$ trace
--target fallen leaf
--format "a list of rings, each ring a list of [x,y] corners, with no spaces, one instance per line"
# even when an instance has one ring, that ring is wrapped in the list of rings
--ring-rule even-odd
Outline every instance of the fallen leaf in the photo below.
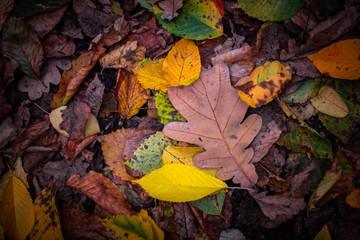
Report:
[[[174,218],[175,222],[179,225],[180,229],[179,233],[182,238],[186,238],[188,239],[194,237],[196,233],[197,229],[197,228],[194,215],[192,213],[191,209],[188,204],[189,203],[177,203],[175,204],[174,205]]]
[[[42,0],[40,5],[39,0],[29,0],[29,1],[22,2],[24,1],[16,2],[16,3],[13,10],[13,15],[19,17],[25,18],[34,15],[41,13],[41,12],[50,11],[54,9],[58,8],[70,1],[68,0],[53,0],[45,1],[47,0]],[[34,4],[37,3],[39,4]]]
[[[91,108],[91,112],[95,118],[98,114],[101,107],[103,96],[105,90],[105,86],[99,79],[98,74],[97,73],[94,78],[88,86],[86,90],[84,102]]]
[[[129,119],[135,115],[139,113],[140,108],[148,101],[143,95],[145,90],[141,86],[139,82],[138,82],[135,74],[131,73],[127,73],[125,77],[120,70],[118,73],[116,87],[116,97],[119,104],[118,111],[120,114],[121,118],[125,119]]]
[[[15,71],[19,66],[19,63],[16,61],[12,59],[8,59],[10,60],[6,61],[3,67],[3,71],[2,80],[0,83],[0,93],[3,94],[4,92],[4,91],[9,84],[15,80],[15,75],[14,77]]]
[[[169,99],[168,94],[162,91],[155,91],[154,96],[155,106],[157,110],[157,116],[159,116],[160,120],[160,122],[164,124],[165,125],[173,121],[179,121],[184,122],[186,121],[181,115],[174,107],[171,103]]]
[[[4,230],[10,239],[25,239],[33,227],[35,219],[34,209],[31,197],[28,191],[21,181],[15,176],[11,176],[6,186],[2,200],[0,204],[0,223]]]
[[[312,98],[311,101],[312,105],[319,111],[330,116],[341,118],[345,117],[349,113],[349,109],[345,103],[336,91],[332,88],[328,86],[323,86],[320,90],[317,96]]]
[[[337,42],[325,48],[314,54],[307,56],[311,60],[321,73],[325,74],[328,76],[336,78],[354,80],[360,79],[360,61],[357,56],[360,54],[360,39],[350,39]]]
[[[245,13],[252,17],[254,17],[262,21],[282,21],[288,19],[300,10],[305,3],[301,0],[280,0],[275,3],[273,2],[258,0],[237,0],[237,4],[234,7],[243,9]]]
[[[82,33],[81,28],[78,27],[75,22],[75,19],[67,18],[65,19],[64,20],[64,24],[63,24],[61,33],[69,37],[76,39],[83,39],[84,37]]]
[[[140,184],[150,196],[163,201],[178,202],[184,202],[196,200],[227,187],[225,183],[218,179],[208,174],[203,172],[192,166],[188,166],[183,164],[169,164],[161,167],[161,168],[154,170],[140,179],[131,181]]]
[[[174,141],[165,136],[162,132],[157,132],[148,138],[138,147],[134,153],[134,158],[124,164],[142,173],[147,174],[156,169],[161,167],[163,165],[162,158],[163,153],[164,149],[168,146],[175,145],[176,141]]]
[[[67,153],[68,157],[72,160],[73,160],[89,145],[95,141],[97,137],[95,136],[91,136],[83,139],[79,139],[70,141],[68,142],[64,149]]]
[[[331,236],[328,230],[327,224],[325,224],[320,231],[314,238],[314,240],[331,240]]]
[[[100,220],[105,227],[112,235],[113,239],[122,239],[121,235],[129,239],[143,239],[164,240],[164,233],[155,223],[143,208],[138,216],[131,216],[127,214],[113,216]]]
[[[351,193],[347,195],[346,199],[346,203],[350,206],[354,208],[360,208],[360,189],[355,189],[355,190],[351,192]]]
[[[2,42],[1,46],[3,55],[12,59],[16,60],[19,64],[22,71],[29,76],[33,78],[36,78],[40,76],[41,69],[43,62],[43,50],[40,42],[37,35],[33,32],[31,28],[27,27],[25,23],[20,19],[11,16],[7,22],[2,32]]]
[[[272,101],[279,94],[281,90],[291,79],[291,75],[289,71],[289,67],[285,67],[278,61],[274,61],[272,62],[268,62],[262,66],[255,68],[245,83],[238,87],[240,98],[244,101],[250,106],[254,108],[259,107],[268,103]]]
[[[67,39],[66,35],[52,34],[48,34],[46,37],[41,40],[44,52],[44,56],[48,58],[54,57],[55,58],[68,57],[73,55],[76,49],[76,46],[72,39]]]
[[[191,201],[190,204],[196,207],[202,211],[203,212],[210,215],[215,215],[220,216],[224,202],[225,198],[225,193],[223,192],[221,193],[194,201]]]
[[[160,8],[165,11],[161,14],[161,18],[170,21],[174,18],[178,16],[178,13],[175,11],[178,11],[183,5],[183,0],[163,0],[158,3]]]
[[[188,122],[187,123],[173,122],[166,125],[163,131],[165,135],[175,140],[187,142],[203,147],[207,152],[196,155],[193,160],[195,166],[203,168],[221,168],[217,173],[217,177],[222,180],[227,180],[233,177],[233,183],[240,183],[243,188],[253,188],[257,181],[257,177],[254,165],[249,163],[253,156],[253,150],[245,147],[250,144],[259,131],[262,124],[261,117],[257,115],[251,115],[243,122],[247,107],[246,103],[242,101],[236,91],[230,84],[229,73],[228,67],[223,63],[216,63],[213,68],[209,70],[203,69],[198,81],[182,89],[172,88],[168,90],[169,97],[173,105]]]
[[[291,93],[284,96],[281,100],[289,104],[295,103],[302,104],[306,102],[311,98],[312,90],[312,89],[314,85],[314,79],[309,78],[309,79],[304,80],[300,87],[295,91]]]
[[[201,62],[198,48],[193,41],[183,38],[175,44],[168,54],[163,63],[163,70],[165,74],[165,77],[171,87],[176,87],[183,85],[188,85],[195,81],[199,76],[201,69]]]
[[[35,199],[34,204],[35,219],[35,223],[34,227],[32,231],[29,235],[30,240],[36,239],[38,240],[43,239],[48,240],[55,239],[62,240],[63,236],[61,230],[59,215],[56,205],[55,200],[55,194],[53,190],[43,189],[40,195]]]
[[[12,11],[14,4],[15,0],[5,0],[1,2],[2,7],[0,11],[0,32],[2,29],[3,25],[11,11]]]
[[[103,208],[113,214],[134,214],[135,212],[132,208],[128,202],[126,196],[121,189],[117,187],[114,183],[107,178],[101,174],[93,171],[90,171],[86,176],[82,177],[78,175],[74,175],[67,181],[66,186],[80,191],[85,194]]]
[[[139,62],[141,62],[145,57],[145,51],[146,51],[145,47],[141,46],[137,47],[137,41],[128,41],[127,43],[113,50],[104,56],[99,60],[100,65],[104,68],[124,68],[129,71],[133,68],[137,66]]]

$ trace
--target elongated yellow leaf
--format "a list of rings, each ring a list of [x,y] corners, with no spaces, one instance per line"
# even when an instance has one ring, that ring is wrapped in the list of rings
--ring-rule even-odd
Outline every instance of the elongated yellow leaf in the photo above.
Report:
[[[29,236],[30,236],[30,240],[50,240],[54,239],[54,240],[58,239],[59,240],[63,239],[58,211],[55,202],[55,193],[51,190],[43,189],[41,194],[35,199],[34,204],[35,217],[36,221],[33,229]]]
[[[347,204],[351,206],[352,207],[356,208],[360,208],[360,189],[358,189],[360,188],[356,189],[349,194],[347,195],[346,200]]]
[[[328,86],[323,86],[320,90],[317,97],[312,98],[311,101],[312,105],[319,111],[330,116],[341,118],[345,117],[349,112],[349,110],[346,104],[345,103],[336,91],[332,88]]]
[[[31,230],[34,224],[35,219],[34,208],[32,202],[31,196],[22,182],[15,176],[11,176],[10,180],[8,182],[4,192],[3,198],[0,204],[0,222],[5,232],[9,237],[11,239],[25,239],[28,234]]]
[[[182,147],[168,146],[164,151],[162,156],[163,164],[165,165],[175,163],[182,163],[186,165],[193,166],[194,166],[193,161],[194,156],[200,153],[205,151],[203,148],[199,147]],[[196,168],[214,177],[216,176],[217,168]]]
[[[194,43],[193,41],[186,39],[182,39],[178,41],[168,54],[163,64],[163,70],[165,74],[166,79],[170,85],[174,87],[182,85],[189,85],[198,78],[201,70],[201,63],[199,51],[198,47]]]
[[[355,80],[360,78],[360,61],[359,57],[360,53],[360,39],[351,39],[347,40],[343,40],[333,44],[328,47],[324,48],[318,52],[307,57],[311,60],[321,73],[334,78],[339,78],[344,79]]]
[[[143,209],[142,208],[138,216],[142,218],[144,220],[150,223],[151,226],[153,231],[154,239],[164,239],[164,232],[157,226],[155,222],[148,214],[148,212]]]
[[[192,166],[188,166],[183,164],[168,164],[149,173],[149,174],[138,180],[133,180],[133,182],[140,184],[150,196],[164,201],[177,202],[181,202],[194,201],[217,191],[227,187],[227,186],[224,182],[205,173]]]
[[[163,65],[164,59],[160,59],[162,60],[154,61],[142,64],[138,67],[134,69],[133,70],[133,71],[136,75],[139,82],[142,86],[142,87],[146,89],[159,90],[166,92],[169,87],[171,87],[165,77],[165,75],[163,69]]]

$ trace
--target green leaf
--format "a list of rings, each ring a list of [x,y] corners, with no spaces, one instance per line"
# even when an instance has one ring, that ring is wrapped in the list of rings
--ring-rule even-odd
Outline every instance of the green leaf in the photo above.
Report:
[[[204,198],[199,199],[199,200],[189,202],[191,203],[191,204],[199,209],[203,212],[210,215],[215,215],[220,216],[224,202],[225,198],[225,193],[223,192],[216,195]]]
[[[15,3],[13,14],[15,16],[24,18],[40,13],[40,12],[49,11],[59,7],[62,6],[70,1],[71,0],[26,0],[28,1],[20,0],[16,0]]]
[[[176,145],[176,141],[174,141],[165,136],[161,131],[160,131],[152,135],[141,144],[134,153],[134,157],[129,162],[125,162],[126,165],[145,174],[147,174],[154,170],[163,166],[162,156],[164,149],[168,146]]]
[[[215,38],[221,36],[223,33],[222,17],[218,9],[212,0],[204,0],[200,1],[194,0],[189,0],[184,3],[183,7],[178,11],[179,15],[170,22],[161,18],[163,12],[160,8],[155,5],[153,7],[154,12],[158,20],[166,30],[175,35],[189,39],[200,40]]]
[[[328,229],[327,225],[325,224],[318,234],[315,236],[314,240],[331,240],[331,237],[329,232]]]
[[[314,79],[308,78],[310,79],[306,79],[303,83],[297,90],[292,93],[289,94],[282,98],[282,102],[283,101],[286,103],[297,103],[301,104],[305,102],[311,98],[312,90],[312,89],[314,85]]]
[[[304,0],[265,0],[267,1],[261,0],[238,0],[237,4],[233,7],[242,8],[245,12],[245,13],[252,17],[256,18],[263,21],[280,21],[288,19],[293,15],[299,11],[304,4]]]
[[[175,108],[171,103],[168,97],[168,94],[161,91],[157,91],[154,96],[155,104],[156,110],[157,108],[157,113],[160,118],[161,123],[165,125],[169,123],[170,122],[175,121],[186,122],[186,120]]]
[[[307,152],[307,151],[311,152],[314,156],[318,158],[333,159],[332,146],[331,141],[320,136],[306,128],[302,127],[295,128],[295,130],[281,135],[277,143],[282,146],[286,146],[289,149],[296,152]]]

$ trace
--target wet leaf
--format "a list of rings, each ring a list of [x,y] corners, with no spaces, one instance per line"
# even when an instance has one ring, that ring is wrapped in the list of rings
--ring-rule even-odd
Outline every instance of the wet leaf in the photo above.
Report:
[[[250,106],[254,108],[259,107],[268,103],[272,101],[280,93],[282,88],[291,80],[291,75],[289,71],[289,67],[285,67],[278,61],[274,61],[272,62],[267,62],[262,66],[255,68],[245,83],[238,87],[240,98],[244,101]]]
[[[256,18],[263,21],[280,21],[288,19],[293,15],[299,11],[304,4],[304,0],[281,0],[273,1],[251,0],[237,0],[237,4],[236,7],[241,8],[245,11],[245,13],[252,17]]]
[[[157,132],[148,138],[138,147],[134,153],[134,157],[130,161],[125,163],[128,166],[145,174],[147,174],[156,169],[161,167],[163,165],[162,158],[163,153],[164,149],[168,146],[175,145],[176,142],[172,140],[167,137],[161,132]]]
[[[160,59],[162,60],[147,62],[143,64],[133,70],[137,77],[137,79],[142,86],[142,87],[146,89],[159,90],[166,92],[167,90],[170,86],[167,80],[166,80],[164,72],[162,67],[163,65],[164,59]]]
[[[56,206],[55,199],[55,194],[53,190],[43,189],[40,195],[36,198],[34,202],[35,220],[35,224],[33,229],[29,236],[31,240],[36,239],[40,240],[42,239],[46,240],[59,239],[59,240],[63,239],[58,211]]]
[[[29,76],[33,78],[38,78],[40,75],[41,69],[43,62],[43,50],[38,38],[31,28],[27,27],[22,20],[14,17],[11,17],[7,22],[3,29],[2,36],[2,42],[1,46],[3,55],[12,59],[16,60],[19,64],[22,71]]]
[[[173,88],[168,89],[169,98],[176,109],[187,119],[188,123],[176,122],[172,122],[166,125],[163,131],[165,135],[175,140],[187,142],[200,146],[207,151],[199,154],[194,157],[194,165],[203,168],[221,168],[217,173],[217,177],[222,180],[228,180],[232,178],[234,183],[241,183],[241,186],[247,188],[253,188],[257,181],[257,176],[254,165],[249,163],[253,156],[253,150],[247,147],[253,140],[261,128],[262,121],[260,116],[253,114],[243,121],[247,108],[246,103],[242,101],[236,91],[230,84],[229,73],[228,67],[223,63],[216,63],[213,68],[208,70],[203,69],[199,79],[190,86],[185,86],[183,89]]]
[[[311,101],[312,105],[319,111],[327,115],[339,118],[343,118],[344,117],[349,113],[349,110],[346,104],[334,89],[328,86],[323,86],[320,90],[317,96],[312,98]]]
[[[145,91],[137,80],[136,75],[132,73],[127,73],[125,77],[119,70],[118,74],[116,86],[116,97],[119,104],[118,111],[120,114],[121,118],[125,119],[129,119],[135,115],[139,113],[140,108],[148,101],[144,96],[144,91]]]
[[[360,60],[358,57],[360,53],[360,39],[350,39],[337,42],[325,48],[314,54],[307,56],[314,64],[320,72],[328,76],[336,78],[354,80],[360,79]]]
[[[205,198],[204,198],[194,201],[189,202],[194,206],[201,210],[203,212],[210,215],[215,215],[220,216],[224,202],[225,198],[225,193],[219,193],[219,194]]]
[[[177,11],[181,8],[183,4],[183,0],[163,0],[158,3],[160,8],[164,11],[161,16],[162,19],[170,21],[174,18],[178,16],[178,15]]]
[[[174,87],[184,85],[188,85],[195,81],[199,76],[201,69],[201,64],[199,52],[198,48],[192,40],[182,39],[177,42],[168,54],[163,63],[163,72],[164,70],[166,80],[168,81],[170,86]]]
[[[133,182],[140,184],[150,196],[163,201],[180,202],[194,201],[222,189],[226,188],[227,186],[224,182],[203,172],[192,166],[188,166],[183,164],[169,164],[155,170],[138,180],[133,180]]]
[[[6,233],[10,239],[25,239],[33,227],[35,219],[34,209],[31,197],[28,191],[21,181],[15,176],[11,176],[6,186],[2,200],[0,204],[0,223]]]
[[[160,122],[164,124],[165,125],[173,121],[179,121],[184,122],[186,121],[171,103],[169,99],[168,94],[163,92],[164,91],[158,91],[154,93],[155,106],[157,110],[157,114],[160,118]]]
[[[356,189],[353,191],[348,195],[347,195],[346,199],[346,203],[350,206],[354,208],[360,208],[360,189]]]
[[[314,238],[314,240],[331,240],[331,236],[328,230],[328,228],[326,224],[325,224],[320,231]]]
[[[134,212],[131,206],[128,202],[126,196],[121,189],[117,187],[114,183],[107,178],[101,174],[93,171],[90,171],[86,176],[82,177],[78,175],[74,175],[67,181],[66,186],[80,191],[85,194],[103,208],[113,214],[133,214]]]

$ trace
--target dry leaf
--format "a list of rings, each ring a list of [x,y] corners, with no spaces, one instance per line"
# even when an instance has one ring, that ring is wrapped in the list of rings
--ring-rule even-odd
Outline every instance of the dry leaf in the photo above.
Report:
[[[67,153],[68,157],[72,160],[73,160],[89,145],[96,140],[97,136],[91,136],[89,137],[83,138],[75,140],[69,141],[68,142],[64,149]]]
[[[341,118],[345,117],[349,112],[349,110],[346,104],[337,92],[332,88],[328,86],[323,86],[320,90],[317,96],[311,99],[311,102],[314,107],[319,111],[330,116]]]
[[[197,230],[194,214],[193,216],[191,209],[188,204],[189,203],[176,203],[178,204],[174,204],[174,210],[175,214],[174,218],[175,222],[179,225],[180,229],[180,236],[183,238],[188,239],[194,237]]]
[[[66,35],[62,35],[54,33],[55,34],[49,34],[44,38],[41,41],[43,48],[44,52],[44,56],[48,58],[54,57],[55,58],[68,57],[73,55],[76,49],[76,46],[72,39],[67,39]]]
[[[7,18],[9,14],[12,10],[14,5],[15,0],[3,0],[1,1],[0,16],[0,32],[2,29],[2,27]]]
[[[88,86],[86,90],[85,96],[85,100],[84,101],[91,109],[92,114],[93,114],[95,118],[98,114],[102,104],[103,94],[104,94],[105,86],[99,79],[97,73],[94,78]]]
[[[95,201],[99,205],[106,210],[113,214],[134,214],[135,212],[130,205],[127,200],[126,196],[121,189],[117,187],[114,183],[107,178],[101,174],[93,171],[90,171],[86,176],[82,177],[78,175],[74,175],[67,181],[66,186],[77,190],[82,192]]]
[[[349,194],[347,195],[346,200],[347,204],[352,207],[355,208],[360,208],[360,189],[358,189],[360,188],[356,189]]]
[[[252,149],[246,148],[253,140],[261,128],[262,121],[260,116],[253,114],[243,121],[247,108],[246,103],[242,101],[236,91],[230,84],[229,73],[228,67],[223,63],[216,63],[212,69],[208,70],[203,69],[200,76],[200,79],[193,84],[182,89],[172,88],[168,90],[169,97],[173,105],[188,122],[186,123],[176,122],[172,122],[166,125],[163,131],[165,135],[176,140],[192,143],[201,146],[207,151],[194,157],[194,165],[203,168],[221,168],[217,173],[217,177],[222,180],[226,180],[233,178],[233,183],[240,183],[243,188],[254,188],[257,181],[257,176],[254,165],[250,163],[254,153]]]
[[[162,19],[166,19],[169,21],[178,16],[178,14],[179,13],[175,12],[181,8],[183,4],[183,0],[164,0],[158,3],[160,8],[164,10],[164,11],[161,16]]]

